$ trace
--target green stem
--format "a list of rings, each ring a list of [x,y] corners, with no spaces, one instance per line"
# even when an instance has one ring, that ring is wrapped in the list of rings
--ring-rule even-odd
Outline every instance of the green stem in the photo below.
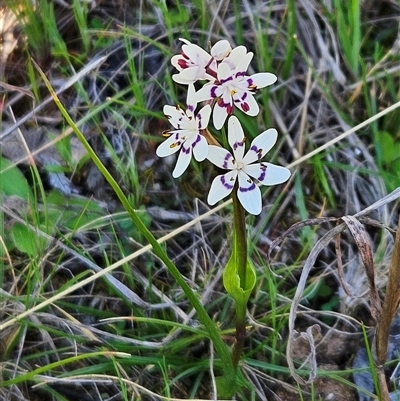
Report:
[[[237,196],[238,185],[237,182],[232,194],[234,213],[234,238],[237,255],[237,271],[240,281],[240,286],[243,290],[247,288],[247,243],[245,219],[245,212]],[[237,368],[243,350],[246,334],[246,316],[247,304],[242,302],[236,302],[236,342],[233,351],[232,358],[235,369]]]
[[[195,309],[200,320],[207,330],[209,335],[220,358],[224,373],[225,384],[229,387],[234,388],[236,381],[236,371],[232,363],[231,354],[229,349],[223,341],[217,328],[214,322],[210,317],[197,296],[186,282],[184,278],[153,235],[147,228],[131,205],[121,188],[111,175],[107,170],[87,141],[60,101],[47,78],[37,65],[36,66],[49,91],[63,116],[85,148],[92,160],[113,189],[115,193],[128,213],[131,219],[152,247],[154,252],[162,261],[166,266],[169,272],[174,278],[184,292],[190,303]]]

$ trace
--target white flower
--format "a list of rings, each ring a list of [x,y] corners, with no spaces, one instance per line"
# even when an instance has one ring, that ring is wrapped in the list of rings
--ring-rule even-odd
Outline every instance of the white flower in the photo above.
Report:
[[[215,79],[206,72],[207,66],[212,70],[216,70],[217,65],[215,60],[213,60],[212,56],[203,49],[197,45],[192,43],[186,39],[180,38],[180,40],[185,43],[182,46],[182,52],[180,55],[172,56],[171,63],[179,72],[179,74],[174,74],[172,77],[175,82],[182,84],[190,84],[195,82],[198,80],[213,80]]]
[[[234,115],[228,119],[228,141],[233,151],[233,155],[228,151],[221,147],[210,145],[207,159],[220,168],[230,170],[226,173],[218,176],[213,180],[207,200],[210,205],[213,205],[230,194],[234,188],[236,181],[238,181],[237,197],[246,211],[254,215],[260,214],[262,209],[261,192],[259,188],[253,180],[253,178],[263,185],[276,185],[287,181],[291,174],[287,168],[264,162],[258,163],[254,163],[264,157],[267,152],[273,147],[277,139],[277,131],[274,129],[268,129],[262,133],[253,140],[247,153],[244,156],[245,144],[245,139],[243,130],[238,119]]]
[[[173,56],[171,60],[172,65],[179,71],[179,74],[174,74],[172,77],[175,82],[182,84],[191,84],[199,80],[204,80],[215,81],[217,74],[217,61],[221,61],[231,53],[231,46],[227,40],[221,40],[215,43],[211,50],[211,55],[197,45],[192,43],[186,39],[180,38],[180,40],[185,43],[182,46],[182,53],[179,55]]]
[[[253,56],[252,52],[246,53],[246,49],[243,45],[232,50],[229,56],[218,65],[217,78],[215,82],[204,85],[196,94],[196,101],[198,102],[212,99],[216,100],[213,113],[213,122],[216,129],[220,130],[224,124],[227,117],[233,113],[234,109],[234,105],[238,106],[243,112],[250,116],[256,116],[259,112],[259,107],[253,96],[257,89],[265,87],[276,82],[277,78],[273,73],[258,73],[247,77],[246,72]]]
[[[208,151],[208,143],[201,131],[207,128],[211,113],[211,107],[208,105],[204,106],[197,114],[193,114],[197,104],[192,102],[194,91],[194,85],[189,85],[188,89],[187,106],[186,112],[178,106],[173,106],[165,105],[163,111],[175,129],[168,132],[169,137],[157,148],[156,154],[160,157],[165,157],[175,153],[180,150],[177,162],[172,174],[174,178],[181,176],[187,168],[192,156],[192,152],[197,161],[202,161],[207,157]]]

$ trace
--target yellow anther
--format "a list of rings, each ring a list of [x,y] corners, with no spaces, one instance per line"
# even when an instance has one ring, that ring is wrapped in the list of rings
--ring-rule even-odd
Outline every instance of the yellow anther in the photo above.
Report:
[[[230,92],[231,96],[235,95],[237,92],[236,90],[232,89]]]
[[[178,146],[178,144],[176,141],[174,144],[173,142],[170,146],[171,150],[172,149]]]
[[[171,134],[169,130],[166,130],[162,132],[162,136],[165,137],[169,137]]]

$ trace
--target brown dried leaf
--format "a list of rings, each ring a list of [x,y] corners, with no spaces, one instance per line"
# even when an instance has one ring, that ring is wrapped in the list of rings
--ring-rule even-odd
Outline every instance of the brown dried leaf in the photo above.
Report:
[[[389,339],[390,327],[393,319],[398,309],[400,301],[400,218],[399,221],[393,250],[386,291],[381,317],[378,322],[376,334],[376,350],[378,366],[382,366],[386,360]]]
[[[33,92],[28,89],[21,87],[20,87],[13,85],[0,81],[0,87],[4,88],[7,91],[14,91],[19,92],[28,96],[32,98],[34,98]]]
[[[351,297],[355,297],[350,291],[345,280],[343,267],[342,258],[341,248],[340,241],[341,237],[340,233],[336,236],[335,243],[335,249],[337,258],[338,272],[338,276],[341,284],[347,296]]]
[[[343,216],[342,219],[346,224],[350,231],[356,243],[360,253],[360,255],[364,265],[370,288],[371,314],[375,320],[379,320],[381,309],[381,305],[378,290],[375,281],[375,275],[373,258],[371,245],[369,237],[365,230],[363,225],[359,221],[358,219],[353,216]]]

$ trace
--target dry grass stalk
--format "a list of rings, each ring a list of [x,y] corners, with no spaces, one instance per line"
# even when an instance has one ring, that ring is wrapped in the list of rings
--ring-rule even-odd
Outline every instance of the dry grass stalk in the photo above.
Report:
[[[387,284],[385,297],[380,318],[377,325],[375,341],[376,351],[376,365],[381,395],[383,401],[389,401],[390,399],[384,372],[384,365],[386,361],[389,341],[389,337],[391,324],[398,310],[400,299],[400,218],[395,240]]]

